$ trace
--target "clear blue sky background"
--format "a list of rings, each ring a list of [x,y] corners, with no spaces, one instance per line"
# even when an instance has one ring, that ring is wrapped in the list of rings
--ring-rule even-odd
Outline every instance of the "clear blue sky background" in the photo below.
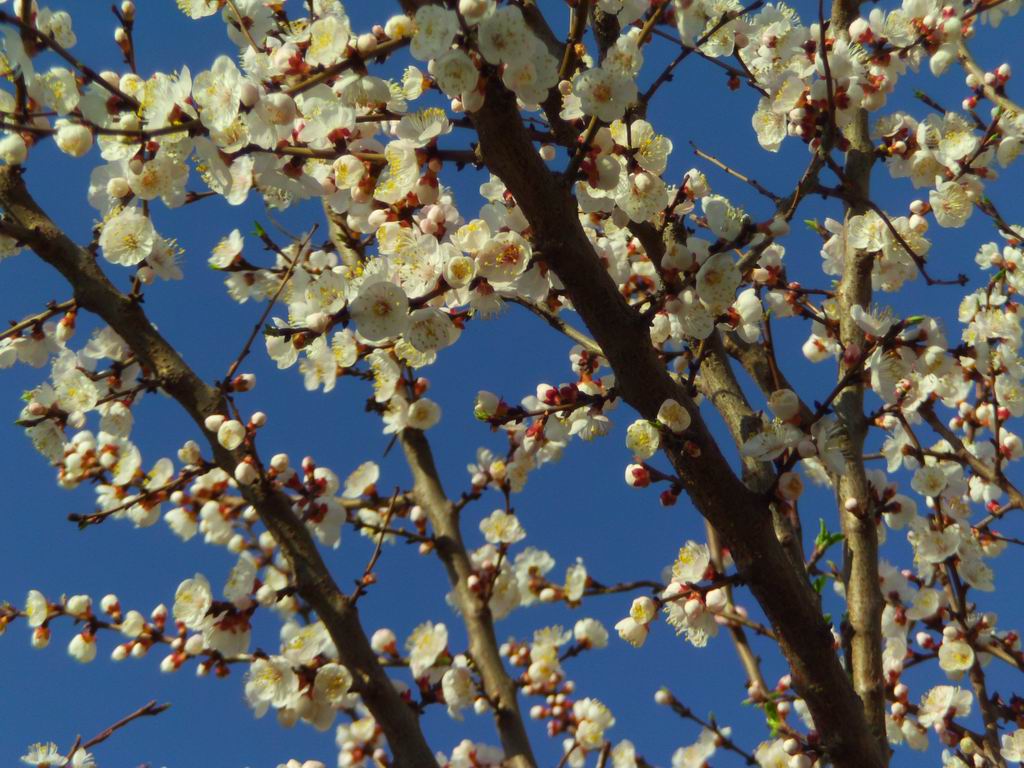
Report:
[[[274,766],[290,757],[334,761],[333,731],[322,734],[304,725],[282,730],[271,717],[257,722],[243,701],[241,677],[197,679],[189,668],[171,676],[158,672],[159,654],[115,664],[108,659],[114,640],[102,635],[98,660],[82,667],[63,651],[73,632],[65,621],[55,623],[51,648],[33,652],[24,623],[18,622],[0,640],[0,759],[10,765],[35,740],[56,740],[66,749],[78,733],[87,738],[151,698],[173,704],[162,716],[135,723],[96,751],[102,766]],[[20,604],[31,587],[54,599],[61,594],[117,592],[124,607],[149,612],[157,603],[171,603],[177,584],[199,570],[221,585],[234,557],[196,540],[183,545],[163,523],[140,532],[118,521],[82,532],[66,520],[67,512],[92,510],[92,489],[64,492],[55,485],[54,473],[15,425],[19,393],[40,383],[47,372],[19,366],[0,375],[6,425],[0,427],[3,478],[0,598]],[[658,576],[687,538],[703,539],[703,522],[686,501],[664,510],[653,491],[632,491],[623,484],[623,428],[633,417],[624,407],[613,415],[618,427],[611,437],[593,444],[573,443],[561,463],[536,473],[514,503],[533,545],[548,549],[557,560],[556,579],[578,554],[603,583]],[[741,706],[744,679],[725,634],[704,650],[695,650],[660,624],[642,651],[636,652],[613,636],[609,648],[568,662],[580,696],[596,696],[610,705],[618,721],[608,737],[632,739],[649,762],[666,766],[674,748],[693,742],[698,730],[652,702],[655,689],[666,684],[698,713],[714,712],[750,751],[766,736],[759,713]],[[465,468],[480,445],[500,449],[504,441],[472,418],[472,399],[478,389],[497,391],[514,403],[540,383],[569,381],[568,341],[515,306],[494,321],[473,321],[459,343],[425,371],[445,418],[430,434],[447,489],[455,495],[469,484]],[[172,212],[157,206],[157,229],[183,245],[185,282],[161,283],[147,292],[146,311],[207,381],[223,374],[261,310],[251,303],[240,307],[227,298],[220,276],[205,267],[210,248],[234,226],[249,232],[255,219],[267,223],[256,198],[240,210],[210,199]],[[363,413],[366,384],[344,380],[331,395],[306,393],[296,369],[279,374],[259,348],[246,365],[260,380],[255,392],[242,398],[243,410],[267,410],[271,420],[260,439],[264,451],[313,456],[343,476],[367,458],[383,464],[382,488],[408,481],[397,451],[385,459],[379,420]],[[807,161],[805,148],[789,140],[775,157],[760,151],[749,123],[757,94],[727,91],[721,71],[693,57],[663,91],[650,119],[676,142],[667,178],[678,180],[695,162],[685,142],[689,138],[782,194],[791,189]],[[366,630],[389,625],[403,638],[426,618],[447,623],[455,652],[463,648],[462,626],[442,600],[448,586],[440,563],[400,544],[386,550],[378,584],[360,604]],[[217,54],[233,52],[218,18],[191,23],[170,2],[141,3],[137,32],[140,72],[209,68]],[[32,152],[27,182],[41,204],[74,237],[84,242],[95,214],[83,197],[96,154],[75,162],[44,146]],[[67,285],[29,252],[0,265],[0,320],[17,319],[71,295]],[[149,395],[137,415],[136,439],[147,466],[197,435],[193,426],[168,399]],[[550,605],[518,611],[498,626],[498,636],[527,636],[538,627],[595,615],[611,627],[627,610],[631,597],[596,598],[575,611]],[[105,2],[58,3],[74,13],[78,55],[97,69],[120,66]],[[943,277],[967,270],[979,285],[972,258],[978,244],[994,238],[977,213],[965,231],[933,231],[932,272]],[[824,397],[834,378],[834,365],[808,366],[798,351],[807,330],[796,322],[776,324],[783,366],[807,400]],[[440,707],[432,707],[424,723],[433,747],[448,752],[464,736],[497,744],[489,716],[454,724]],[[960,335],[955,319],[957,288],[924,289],[919,280],[898,304],[946,316],[951,339]],[[347,530],[342,549],[324,553],[342,586],[360,574],[370,552],[366,542]],[[816,238],[799,232],[787,241],[790,275],[821,286]],[[1006,557],[995,563],[1004,599],[983,606],[1000,611],[1000,626],[1019,625],[1023,614],[1007,590],[1024,572]],[[761,219],[768,213],[764,199],[708,167],[712,185]],[[1024,220],[1019,169],[994,188],[1009,220]],[[811,536],[820,516],[837,526],[830,494],[813,490],[800,507]],[[938,84],[926,73],[913,81],[952,108],[964,95],[958,72]],[[985,65],[997,64],[1021,22],[1012,19],[976,53]],[[898,215],[915,195],[909,186],[885,184],[879,169],[880,203]],[[479,175],[468,171],[455,181],[463,215],[474,216]],[[387,4],[349,2],[349,11],[360,30],[393,9]],[[479,544],[476,522],[499,504],[492,494],[464,515],[468,540]],[[321,219],[316,203],[302,205],[279,218],[297,230]],[[541,764],[555,765],[561,747],[533,724]],[[270,616],[258,623],[255,643],[276,650],[277,623]],[[670,49],[656,39],[640,84],[650,82]],[[767,644],[756,640],[770,681],[784,669]],[[885,548],[890,558],[907,564],[909,548],[898,533]],[[894,765],[934,764],[933,759],[901,751]],[[989,686],[1007,695],[1015,681],[996,671]],[[904,99],[897,103],[923,118],[926,107]],[[83,317],[76,346],[94,325]],[[804,1],[796,7],[807,18],[817,11]],[[452,147],[470,136],[463,131],[450,137]],[[725,754],[714,765],[740,764]],[[808,205],[803,218],[825,210]],[[1014,520],[1004,530],[1019,534]]]

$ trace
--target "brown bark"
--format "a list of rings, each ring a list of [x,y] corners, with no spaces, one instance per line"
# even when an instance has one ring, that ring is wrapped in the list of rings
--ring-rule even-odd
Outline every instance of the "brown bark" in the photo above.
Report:
[[[429,444],[422,431],[406,428],[400,435],[400,441],[413,476],[415,499],[426,512],[433,528],[437,554],[444,564],[454,591],[456,604],[466,628],[469,641],[469,654],[481,677],[484,689],[493,708],[496,725],[501,739],[508,768],[532,768],[537,765],[518,704],[516,685],[507,672],[501,657],[489,605],[468,587],[468,581],[474,570],[461,535],[458,512],[444,492]]]
[[[808,704],[831,760],[836,766],[864,768],[884,765],[857,696],[833,649],[833,636],[822,616],[818,598],[776,538],[767,501],[746,487],[732,471],[691,399],[670,376],[651,345],[646,321],[630,308],[595,255],[578,219],[576,203],[565,183],[550,172],[540,158],[524,128],[513,98],[494,80],[488,86],[484,108],[472,115],[487,166],[501,178],[522,208],[549,263],[564,284],[571,301],[614,369],[623,398],[646,418],[654,418],[665,399],[674,398],[690,410],[693,424],[687,434],[692,449],[673,444],[666,451],[696,508],[717,528],[730,548],[739,569],[773,625],[793,673],[794,684]]]
[[[94,256],[71,241],[32,199],[17,167],[0,167],[0,203],[5,215],[1,228],[18,237],[42,259],[60,272],[72,287],[78,306],[99,316],[124,339],[142,365],[161,383],[161,388],[176,400],[205,434],[217,465],[231,475],[245,453],[225,450],[204,426],[205,417],[226,411],[221,393],[201,380],[150,322],[139,304],[117,289],[101,270]],[[401,698],[372,651],[353,602],[338,588],[303,522],[294,514],[288,497],[264,481],[240,490],[277,541],[292,568],[299,594],[312,606],[325,625],[338,650],[340,660],[353,674],[354,686],[385,733],[398,765],[408,768],[436,765],[436,760],[421,731],[417,713]]]
[[[868,425],[864,410],[864,385],[862,377],[856,377],[835,399],[835,412],[842,429],[845,470],[837,481],[837,500],[844,536],[844,576],[848,618],[848,666],[875,741],[886,763],[889,753],[885,721],[885,682],[883,673],[881,620],[884,604],[879,585],[877,516],[873,507],[863,457]],[[869,308],[872,294],[873,254],[847,251],[843,275],[835,292],[838,302],[840,339],[846,352],[840,359],[838,377],[840,381],[862,362],[857,351],[865,348],[865,334],[853,320],[850,311],[854,304]],[[859,110],[855,120],[845,131],[849,143],[843,173],[844,186],[850,202],[846,202],[846,221],[867,211],[864,202],[869,199],[874,154],[869,132],[867,111]],[[847,35],[846,30],[858,14],[859,0],[834,0],[830,33],[838,39]]]
[[[736,379],[723,345],[720,332],[716,330],[705,342],[706,353],[696,383],[699,390],[721,415],[735,443],[740,446],[763,429],[760,416],[753,411],[745,394]],[[804,569],[804,556],[799,528],[790,516],[788,506],[778,501],[769,501],[776,537],[780,542],[796,568]],[[748,457],[743,457],[742,478],[747,487],[759,494],[768,493],[774,487],[776,476],[771,464]]]

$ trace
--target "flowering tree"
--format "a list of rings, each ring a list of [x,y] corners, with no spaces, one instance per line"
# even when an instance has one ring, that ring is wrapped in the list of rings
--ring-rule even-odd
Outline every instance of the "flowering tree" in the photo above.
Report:
[[[49,597],[34,589],[23,602],[0,604],[0,628],[25,623],[40,648],[59,624],[74,624],[67,652],[88,663],[108,636],[115,661],[162,648],[161,670],[244,671],[244,695],[256,714],[338,729],[339,765],[538,766],[539,719],[561,742],[561,765],[646,766],[642,745],[611,734],[615,707],[570,678],[570,658],[606,646],[609,633],[598,620],[566,614],[571,631],[553,625],[500,642],[495,622],[538,601],[576,608],[603,594],[625,601],[616,634],[639,649],[661,619],[696,647],[728,635],[749,684],[737,697],[764,711],[764,732],[739,734],[697,715],[665,688],[655,700],[704,727],[697,742],[674,753],[672,766],[695,768],[726,752],[762,766],[887,766],[897,750],[925,750],[934,730],[945,766],[1002,766],[1024,760],[1024,704],[1006,678],[1024,669],[1018,632],[997,626],[990,561],[1019,540],[995,530],[1024,500],[1010,469],[1024,451],[1012,423],[1024,413],[1019,315],[1024,229],[1005,220],[987,189],[1024,147],[1024,113],[1007,91],[1008,63],[986,72],[971,55],[974,39],[1018,11],[1020,0],[912,1],[862,14],[857,0],[801,11],[759,0],[579,0],[542,7],[533,0],[402,0],[383,25],[356,29],[339,0],[177,0],[196,23],[219,14],[236,49],[205,71],[145,74],[132,0],[114,9],[124,71],[98,71],[77,57],[70,14],[22,1],[0,10],[6,90],[0,91],[0,257],[28,249],[65,279],[72,294],[0,332],[0,366],[49,367],[49,377],[25,395],[19,423],[65,487],[95,486],[96,511],[72,516],[80,526],[167,523],[176,535],[227,548],[236,561],[222,590],[197,573],[147,617],[110,595]],[[627,484],[659,487],[664,506],[685,496],[706,522],[706,541],[686,541],[664,573],[606,586],[579,561],[557,580],[549,553],[523,543],[531,514],[512,505],[530,475],[582,441],[609,436],[618,405]],[[323,212],[294,237],[260,225],[248,238],[228,224],[209,261],[237,303],[262,302],[262,314],[213,381],[203,380],[147,316],[144,297],[183,275],[176,241],[156,228],[152,213],[220,197],[232,207],[257,196],[271,212],[316,198]],[[512,303],[566,336],[573,379],[529,394],[480,392],[473,409],[502,439],[477,455],[466,492],[446,494],[427,435],[444,429],[423,373],[446,362],[444,349]],[[701,169],[669,174],[669,154],[686,138],[646,120],[653,102],[680,89],[679,66],[693,55],[725,71],[730,88],[757,91],[752,138],[767,152],[802,142],[808,151],[794,190],[782,195],[699,149],[702,164],[748,187],[756,215],[716,192]],[[368,460],[344,479],[322,463],[256,447],[266,419],[247,362],[261,354],[326,397],[341,376],[365,380],[370,405],[405,458],[413,481],[404,485]],[[358,609],[387,565],[387,544],[406,539],[447,573],[453,614],[420,624],[407,639],[365,628]],[[36,202],[29,185],[34,148],[51,140],[64,153],[94,164],[87,201],[99,213],[90,243],[74,243]],[[132,439],[137,404],[151,392],[166,393],[195,423],[176,436],[177,460],[144,458]],[[433,743],[420,724],[431,704],[492,718],[498,745]],[[21,760],[33,766],[94,766],[91,748],[131,721],[162,711],[152,702],[88,742],[34,744]],[[977,271],[941,275],[928,259],[934,237],[973,218]],[[369,538],[373,550],[352,590],[343,590],[321,551],[339,547],[344,527]],[[899,81],[922,69],[966,86],[960,111],[922,93],[893,107]],[[790,327],[807,336],[802,355],[835,373],[823,392],[789,384],[794,356],[775,343]],[[822,258],[783,258],[791,224],[808,205],[830,217],[808,221]],[[834,512],[802,516],[804,478],[832,489]],[[907,211],[886,212],[872,197],[872,177],[907,178],[895,197]],[[280,648],[252,648],[253,625],[279,622]],[[455,199],[458,174],[485,171],[479,194]],[[905,535],[913,559],[894,565],[879,545]],[[938,305],[956,292],[960,328],[945,328]],[[790,668],[781,679],[766,679],[760,657],[778,655]],[[86,341],[74,336],[83,315],[100,321]]]

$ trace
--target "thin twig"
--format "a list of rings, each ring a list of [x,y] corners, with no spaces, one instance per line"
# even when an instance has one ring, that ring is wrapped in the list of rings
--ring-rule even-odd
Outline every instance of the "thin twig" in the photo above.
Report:
[[[203,466],[202,468],[191,470],[183,470],[180,476],[156,488],[146,490],[140,495],[126,502],[106,510],[85,515],[72,513],[67,516],[68,520],[77,523],[79,529],[102,523],[106,519],[137,504],[143,503],[155,497],[180,488],[199,475],[207,471],[209,467]]]
[[[378,535],[373,553],[364,570],[362,577],[356,582],[357,586],[350,598],[353,604],[357,603],[360,597],[366,593],[368,586],[376,581],[373,571],[382,554],[383,543],[396,508],[396,501],[400,492],[400,488],[396,487],[392,496]]]
[[[600,126],[600,121],[595,115],[591,119],[584,133],[581,137],[575,151],[572,156],[569,164],[562,176],[566,181],[570,185],[574,183],[576,174],[583,160],[589,152],[591,144]]]
[[[236,4],[235,0],[226,0],[227,4],[237,18],[239,28],[248,42],[253,51],[257,53],[262,53],[263,49],[258,45],[252,36],[249,26],[245,23],[245,19]]]
[[[263,327],[277,301],[293,274],[295,269],[300,261],[304,250],[308,244],[319,225],[315,224],[299,245],[295,255],[281,280],[280,284],[261,314],[259,319],[254,326],[241,351],[229,368],[220,386],[221,391],[226,391],[233,377],[241,364],[251,352],[253,342]]]
[[[669,692],[669,706],[678,716],[696,723],[714,734],[721,747],[742,757],[747,765],[756,766],[758,762],[754,755],[740,747],[713,720],[709,721],[699,717],[692,710],[677,699],[674,695]]]
[[[743,174],[727,165],[716,157],[705,152],[698,147],[695,143],[691,141],[690,145],[693,150],[695,155],[709,162],[733,177],[749,185],[753,188],[760,194],[768,198],[777,206],[782,202],[782,198],[777,195],[766,188],[754,179]]]
[[[672,61],[666,66],[647,90],[640,96],[638,101],[641,105],[646,106],[662,85],[672,79],[673,70],[689,56],[694,53],[716,33],[725,26],[736,19],[763,6],[765,0],[758,0],[743,8],[723,14],[716,23],[701,36],[691,48],[680,41],[682,49]]]
[[[79,749],[86,750],[108,739],[118,730],[140,718],[159,715],[170,707],[170,703],[158,704],[154,699],[147,704],[108,727],[87,741],[82,743],[79,736],[66,758],[67,764],[71,764],[72,758]]]
[[[504,297],[508,302],[520,305],[547,322],[552,328],[566,336],[592,354],[603,355],[601,348],[594,340],[565,321],[554,312],[543,306],[515,296]]]
[[[559,80],[566,79],[576,59],[575,47],[581,41],[586,28],[591,0],[582,0],[575,7],[571,8],[571,17],[568,37],[566,41],[559,70]]]
[[[380,44],[365,57],[359,55],[355,55],[333,65],[285,90],[284,92],[293,97],[311,89],[318,85],[327,81],[348,70],[364,64],[367,59],[375,59],[384,57],[397,50],[411,43],[411,38],[400,38],[387,41]]]
[[[58,303],[52,301],[47,305],[47,309],[37,314],[18,322],[12,321],[11,326],[0,333],[0,340],[18,335],[24,330],[37,326],[56,315],[73,309],[76,305],[76,299],[71,299]]]
[[[50,35],[45,34],[12,14],[0,10],[0,21],[16,25],[24,32],[33,35],[45,46],[49,48],[73,67],[78,70],[90,81],[96,84],[135,109],[140,109],[141,105],[136,99],[125,93],[116,86],[108,82],[92,69],[76,58],[62,46]]]

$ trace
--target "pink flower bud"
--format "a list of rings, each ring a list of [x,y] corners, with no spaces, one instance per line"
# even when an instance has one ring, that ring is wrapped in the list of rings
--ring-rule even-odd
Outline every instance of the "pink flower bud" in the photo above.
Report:
[[[857,363],[861,358],[862,352],[861,346],[855,343],[850,343],[845,348],[843,354],[843,359],[844,363],[847,367],[851,367]]]
[[[381,655],[397,653],[397,639],[393,631],[386,628],[382,628],[375,631],[371,638],[371,647],[375,653]]]
[[[626,482],[629,486],[640,488],[649,486],[651,481],[649,472],[643,465],[637,464],[631,464],[626,467],[625,478]]]

